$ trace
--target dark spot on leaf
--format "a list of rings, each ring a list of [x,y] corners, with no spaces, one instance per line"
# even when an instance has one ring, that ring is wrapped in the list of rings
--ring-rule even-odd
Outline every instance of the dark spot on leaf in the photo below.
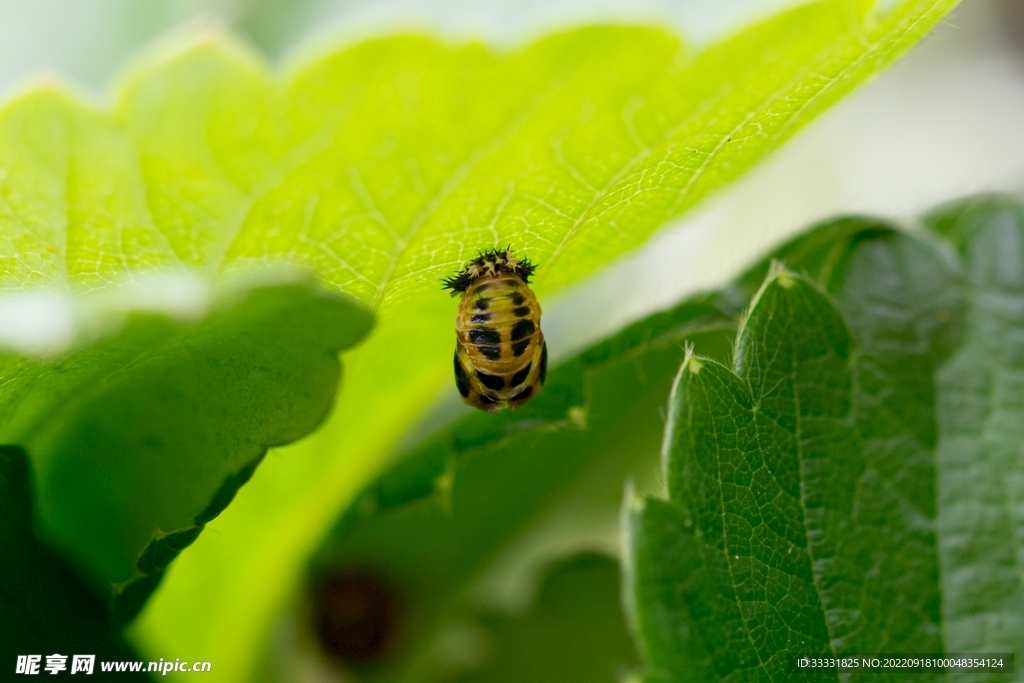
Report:
[[[481,383],[488,388],[494,390],[500,390],[504,388],[505,383],[503,377],[488,374],[480,372],[477,372],[477,376]]]
[[[313,610],[313,628],[320,646],[325,653],[350,665],[366,665],[378,662],[394,643],[401,614],[400,596],[395,587],[374,571],[350,567],[337,570],[313,583],[310,594]]]
[[[469,337],[471,342],[477,345],[488,344],[493,345],[500,344],[501,340],[499,331],[487,328],[478,328],[469,330]]]
[[[472,315],[471,320],[472,323],[485,323],[489,321],[492,317],[490,313],[479,313]]]
[[[530,339],[524,339],[524,340],[517,342],[513,344],[513,352],[515,357],[519,357],[526,351],[530,344]]]
[[[513,314],[517,317],[521,318],[527,316],[530,312],[530,308],[527,306],[522,306],[513,310]]]
[[[516,323],[511,332],[511,341],[514,342],[528,337],[534,333],[535,329],[534,323],[530,320],[524,319]]]
[[[513,375],[509,383],[509,387],[516,387],[523,383],[526,379],[532,367],[532,362],[531,362]]]

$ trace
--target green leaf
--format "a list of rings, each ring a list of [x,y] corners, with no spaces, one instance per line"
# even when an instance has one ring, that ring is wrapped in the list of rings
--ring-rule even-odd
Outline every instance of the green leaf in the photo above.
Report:
[[[0,568],[0,662],[9,675],[14,671],[18,655],[40,655],[39,672],[45,675],[46,655],[57,653],[66,656],[67,672],[72,668],[72,654],[95,654],[94,673],[100,670],[100,661],[138,661],[139,657],[121,638],[103,597],[61,555],[36,538],[33,520],[33,497],[29,457],[20,449],[3,445],[0,449],[0,545],[4,550],[4,561]],[[150,680],[146,674],[128,674],[130,680]]]
[[[695,670],[706,681],[757,675],[786,679],[787,656],[804,652],[830,653],[1020,651],[1020,644],[1004,636],[981,642],[962,636],[982,632],[951,620],[951,606],[963,607],[965,593],[989,600],[985,616],[997,623],[1023,610],[1003,600],[1006,586],[979,588],[980,579],[995,582],[1005,571],[974,556],[986,541],[950,533],[985,496],[962,472],[949,476],[951,462],[971,463],[977,455],[946,437],[951,413],[950,376],[975,334],[996,343],[1005,337],[974,329],[958,265],[928,240],[861,221],[861,233],[850,232],[858,220],[846,218],[795,241],[781,251],[810,256],[836,302],[802,279],[776,270],[770,274],[738,339],[735,372],[696,356],[683,363],[672,398],[664,452],[670,500],[633,496],[625,512],[629,612],[644,650],[650,680],[689,680]],[[950,581],[952,547],[972,558],[972,588]],[[801,675],[827,680],[836,673],[817,671]],[[1015,526],[1007,519],[1000,548]],[[828,238],[844,237],[824,250]],[[958,482],[952,498],[943,491]]]
[[[785,676],[785,652],[820,653],[830,648],[824,594],[812,566],[818,558],[811,538],[829,540],[832,521],[825,494],[804,501],[805,479],[830,485],[829,494],[843,496],[830,502],[839,509],[850,508],[849,495],[856,472],[828,470],[824,454],[851,451],[849,390],[853,379],[848,365],[850,340],[840,314],[815,290],[789,273],[772,274],[755,300],[737,342],[736,373],[710,359],[686,358],[672,393],[666,443],[666,477],[670,500],[681,508],[681,524],[657,526],[635,543],[651,554],[634,559],[638,578],[670,571],[682,590],[682,602],[667,602],[676,594],[636,596],[637,628],[642,635],[656,626],[646,617],[660,608],[687,612],[704,645],[700,665],[724,678],[749,670],[760,671],[771,680]],[[651,668],[681,676],[685,670],[657,651],[647,651]],[[653,534],[669,530],[685,530],[674,542]],[[685,564],[677,565],[677,554],[686,557]]]
[[[535,284],[544,298],[642,243],[653,231],[750,167],[845,93],[884,67],[921,38],[955,4],[954,0],[907,0],[875,4],[854,0],[821,0],[772,18],[699,53],[656,28],[596,27],[559,34],[499,57],[476,45],[453,47],[415,36],[384,39],[317,56],[280,78],[230,40],[210,36],[171,46],[137,67],[119,87],[113,112],[97,111],[48,86],[17,96],[0,113],[0,227],[0,286],[108,287],[143,270],[187,268],[209,275],[282,261],[310,266],[330,288],[350,294],[376,309],[380,323],[372,341],[350,359],[347,390],[329,427],[267,468],[217,526],[224,541],[214,546],[201,537],[185,564],[177,564],[144,626],[151,647],[196,653],[243,679],[251,653],[300,573],[303,561],[347,501],[374,472],[397,436],[447,379],[453,305],[437,292],[437,280],[483,248],[508,243],[543,265]],[[183,605],[205,605],[203,619]]]
[[[198,319],[128,311],[120,329],[56,357],[0,356],[5,385],[0,400],[0,441],[22,447],[32,458],[38,490],[37,503],[41,533],[78,561],[95,584],[113,594],[115,612],[125,621],[136,614],[171,560],[197,537],[203,526],[222,511],[270,447],[295,440],[314,428],[326,416],[340,377],[336,352],[353,344],[369,330],[370,316],[356,305],[302,284],[257,287],[218,296],[210,312]]]
[[[452,679],[461,683],[491,683],[533,681],[538,683],[559,682],[615,683],[636,664],[636,654],[621,614],[619,568],[616,559],[593,553],[581,553],[546,568],[535,600],[527,612],[517,617],[498,612],[485,613],[477,617],[477,622],[485,629],[488,651],[484,664],[472,672]]]

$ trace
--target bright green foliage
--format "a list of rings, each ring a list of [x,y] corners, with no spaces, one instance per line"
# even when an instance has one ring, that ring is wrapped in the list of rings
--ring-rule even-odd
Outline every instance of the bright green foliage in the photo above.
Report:
[[[50,359],[0,355],[5,384],[0,400],[0,441],[18,445],[30,454],[35,472],[40,532],[75,558],[97,584],[113,594],[115,612],[126,621],[135,615],[171,560],[197,537],[203,526],[222,511],[270,447],[292,441],[311,431],[326,415],[338,386],[340,370],[336,354],[367,334],[371,318],[364,310],[336,296],[296,284],[260,287],[227,295],[200,321],[135,312],[118,331],[74,352]]]
[[[558,683],[575,680],[596,683],[615,683],[636,666],[636,656],[621,613],[619,568],[617,560],[601,555],[585,553],[566,559],[547,568],[535,599],[528,612],[518,617],[495,613],[481,615],[476,621],[486,630],[489,653],[488,664],[480,670],[457,678],[458,683],[519,683],[526,680],[541,683]]]
[[[1024,652],[1020,560],[1020,448],[1024,409],[1015,387],[1024,276],[1024,206],[1005,198],[982,198],[937,211],[926,221],[953,240],[964,266],[925,236],[903,235],[858,219],[841,220],[793,241],[778,253],[793,267],[808,272],[828,289],[827,295],[810,281],[777,269],[770,273],[739,334],[734,370],[694,355],[683,362],[672,397],[663,453],[669,498],[631,497],[625,513],[628,612],[643,650],[648,680],[791,680],[785,669],[789,653],[963,652]],[[833,672],[800,672],[808,679],[838,680]],[[866,678],[900,680],[900,675],[869,673]]]
[[[374,308],[380,322],[372,340],[352,356],[337,416],[319,436],[281,455],[217,524],[221,542],[203,536],[168,578],[143,627],[151,646],[210,660],[240,679],[310,550],[396,438],[448,377],[453,306],[437,289],[437,281],[484,247],[509,244],[541,264],[536,289],[542,297],[593,272],[759,160],[826,107],[916,43],[956,2],[952,0],[865,1],[821,0],[779,15],[698,54],[656,28],[598,27],[559,34],[500,57],[476,45],[453,47],[415,36],[377,40],[316,57],[279,79],[232,41],[209,35],[157,54],[122,81],[112,112],[95,111],[49,86],[27,91],[0,110],[0,287],[108,288],[147,269],[190,269],[208,276],[284,262],[310,267],[329,288],[349,294]],[[106,556],[90,560],[97,571],[124,577],[124,566]],[[153,568],[188,536],[149,556]],[[237,474],[242,463],[230,462],[223,471]]]
[[[0,567],[0,660],[3,664],[6,677],[12,675],[18,655],[52,653],[88,653],[96,655],[97,660],[138,660],[138,656],[122,640],[104,599],[72,565],[36,537],[33,519],[33,496],[29,458],[20,448],[0,447],[0,546],[4,551],[4,559]],[[124,674],[126,680],[149,680],[145,674]],[[38,667],[40,674],[46,675],[44,657]],[[71,670],[71,659],[69,655],[65,674]]]

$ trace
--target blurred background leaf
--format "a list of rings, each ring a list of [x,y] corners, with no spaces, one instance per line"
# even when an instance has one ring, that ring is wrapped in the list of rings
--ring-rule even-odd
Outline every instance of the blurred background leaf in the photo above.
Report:
[[[1014,651],[1019,659],[1024,651],[1024,576],[1016,569],[1024,555],[1024,455],[1021,430],[1024,423],[1024,403],[1021,392],[1024,362],[1024,203],[1008,197],[981,197],[938,208],[928,218],[928,223],[953,241],[962,260],[970,297],[965,340],[937,377],[937,407],[939,427],[937,498],[941,544],[944,633],[948,651]],[[1016,681],[1024,680],[1024,671],[1014,673]],[[988,680],[999,680],[1000,674],[988,674]]]

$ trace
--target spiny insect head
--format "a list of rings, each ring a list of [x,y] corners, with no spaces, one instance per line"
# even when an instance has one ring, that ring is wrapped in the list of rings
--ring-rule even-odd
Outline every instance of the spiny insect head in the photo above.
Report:
[[[526,284],[537,267],[527,259],[519,259],[515,256],[511,247],[508,246],[504,249],[493,248],[480,252],[476,258],[467,263],[463,270],[453,276],[443,279],[443,288],[452,290],[452,296],[462,293],[477,279],[484,276],[492,276],[503,272],[516,273]]]

